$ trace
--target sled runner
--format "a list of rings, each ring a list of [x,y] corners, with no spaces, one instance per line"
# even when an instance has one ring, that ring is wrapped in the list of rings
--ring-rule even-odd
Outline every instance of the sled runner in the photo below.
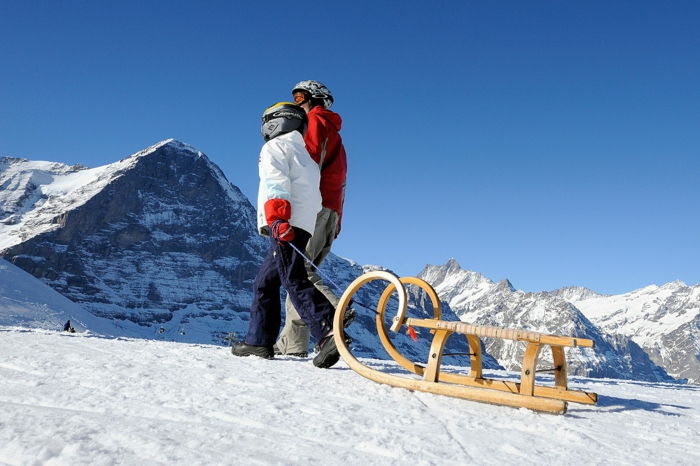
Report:
[[[351,283],[341,297],[334,319],[334,336],[340,355],[354,371],[373,381],[411,390],[417,390],[471,400],[560,414],[566,411],[568,401],[595,405],[597,394],[568,389],[564,347],[594,347],[594,342],[589,339],[544,334],[525,330],[473,325],[467,323],[441,320],[441,306],[435,290],[425,281],[412,277],[399,278],[389,272],[373,271],[364,274]],[[352,298],[361,287],[373,280],[382,280],[390,282],[378,301],[376,321],[378,336],[387,352],[398,364],[411,373],[406,377],[382,372],[366,366],[353,356],[347,344],[342,323]],[[520,382],[483,378],[481,343],[482,338],[498,338],[526,342],[526,348],[523,358]],[[432,341],[426,363],[420,364],[410,360],[400,353],[390,340],[384,320],[387,302],[395,291],[398,295],[398,310],[392,321],[390,330],[397,333],[405,324],[411,334],[414,327],[426,329],[432,334]],[[470,368],[467,375],[440,371],[441,362],[446,341],[453,333],[465,335],[470,349]],[[406,317],[407,295],[404,285],[414,285],[426,292],[432,303],[434,314],[433,319],[421,319]],[[544,346],[551,350],[554,368],[546,370],[554,373],[554,386],[536,385],[535,380],[538,358]]]

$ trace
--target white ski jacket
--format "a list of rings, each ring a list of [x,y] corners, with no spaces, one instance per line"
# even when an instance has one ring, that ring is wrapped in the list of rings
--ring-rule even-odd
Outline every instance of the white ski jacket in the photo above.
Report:
[[[320,173],[319,167],[307,152],[302,135],[297,130],[281,135],[265,143],[261,149],[259,161],[259,173],[260,181],[258,194],[257,215],[259,232],[264,235],[269,235],[269,230],[266,219],[264,205],[270,199],[285,199],[291,203],[291,216],[289,223],[294,227],[300,228],[311,234],[314,232],[317,214],[321,210]]]

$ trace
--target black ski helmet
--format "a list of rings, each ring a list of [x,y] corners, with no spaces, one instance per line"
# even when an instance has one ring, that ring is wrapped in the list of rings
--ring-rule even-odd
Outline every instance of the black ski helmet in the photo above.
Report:
[[[261,133],[266,142],[280,135],[296,130],[303,134],[305,130],[307,121],[306,112],[294,103],[288,102],[279,102],[267,108],[263,111]]]

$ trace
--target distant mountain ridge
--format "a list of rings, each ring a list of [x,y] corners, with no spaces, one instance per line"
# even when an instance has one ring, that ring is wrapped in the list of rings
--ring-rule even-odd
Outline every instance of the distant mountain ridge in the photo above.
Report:
[[[700,334],[698,324],[700,317],[700,285],[689,287],[681,282],[673,282],[660,287],[652,286],[621,295],[602,295],[582,287],[568,287],[550,292],[528,293],[517,290],[506,280],[496,283],[475,272],[465,271],[452,259],[442,266],[426,266],[419,276],[432,284],[440,296],[462,320],[485,325],[528,328],[537,331],[583,336],[594,339],[598,347],[594,353],[585,358],[585,364],[577,369],[580,373],[595,376],[604,376],[610,368],[630,374],[642,374],[650,380],[656,377],[665,378],[660,368],[674,377],[698,383],[700,379]],[[521,346],[497,343],[491,343],[486,347],[506,368],[517,369],[522,350]],[[583,364],[577,360],[574,365]]]
[[[113,334],[222,344],[230,331],[241,337],[247,327],[252,282],[269,241],[257,234],[254,206],[236,187],[230,184],[218,167],[196,148],[170,138],[107,166],[92,168],[4,157],[0,159],[0,256],[25,270],[108,324]],[[603,296],[585,288],[571,287],[547,293],[526,293],[516,290],[507,279],[496,283],[478,273],[464,270],[453,260],[442,266],[427,266],[419,275],[435,287],[443,303],[443,318],[450,320],[460,319],[480,324],[526,328],[549,333],[584,336],[596,340],[596,351],[568,351],[572,374],[651,380],[670,380],[663,367],[675,376],[697,381],[698,287],[675,288],[667,293],[663,306],[651,310],[654,303],[642,298],[646,314],[636,313],[635,326],[629,320],[619,320],[614,296]],[[353,327],[355,344],[360,356],[382,357],[372,313],[361,313]],[[523,349],[517,342],[486,342],[486,366],[516,369]],[[343,288],[371,266],[363,266],[331,254],[322,268]],[[408,356],[420,361],[427,353],[427,338],[415,343],[402,333],[391,337]],[[357,295],[364,302],[375,303],[385,284],[372,282]],[[422,295],[410,292],[411,312],[428,317],[431,311],[421,309]],[[452,353],[466,349],[464,340],[454,336],[448,342]],[[648,329],[643,317],[654,314],[656,327]],[[673,315],[679,326],[668,320]]]
[[[601,329],[607,333],[623,335],[631,339],[641,347],[655,363],[663,367],[675,378],[686,378],[695,383],[700,383],[700,285],[689,286],[679,280],[660,286],[652,285],[625,294],[607,296],[592,294],[572,296],[570,302],[579,309]]]

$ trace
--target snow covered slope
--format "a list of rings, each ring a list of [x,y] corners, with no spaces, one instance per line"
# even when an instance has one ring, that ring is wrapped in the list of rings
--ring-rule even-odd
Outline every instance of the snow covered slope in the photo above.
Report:
[[[642,464],[689,465],[700,464],[697,442],[700,429],[700,386],[657,383],[629,382],[610,379],[573,378],[573,387],[599,393],[598,406],[570,404],[568,413],[560,416],[472,402],[394,388],[364,379],[344,365],[320,371],[309,360],[234,358],[226,347],[142,340],[112,339],[4,327],[0,332],[0,463],[76,465],[113,464],[323,464],[327,465],[590,464]],[[497,376],[510,376],[505,372],[488,373]],[[367,361],[380,367],[386,362]]]
[[[68,319],[77,331],[84,331],[88,328],[96,332],[111,333],[115,331],[110,322],[93,316],[82,308],[26,272],[0,258],[0,325],[20,325],[24,327],[57,330],[61,330]]]

